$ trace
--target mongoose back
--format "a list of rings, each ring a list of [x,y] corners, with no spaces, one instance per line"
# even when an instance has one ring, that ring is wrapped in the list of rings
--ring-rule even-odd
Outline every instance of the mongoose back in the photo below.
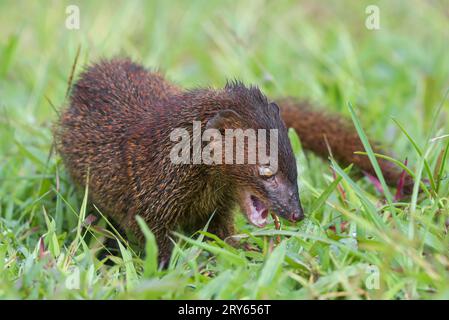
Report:
[[[143,239],[134,216],[139,215],[144,218],[157,239],[160,263],[165,263],[171,255],[172,244],[169,238],[174,230],[194,231],[203,228],[212,215],[209,231],[226,240],[234,234],[233,209],[237,206],[245,213],[249,221],[257,226],[265,226],[269,210],[290,221],[300,221],[304,216],[298,195],[296,163],[287,134],[287,128],[292,127],[296,130],[305,148],[325,157],[328,151],[324,136],[337,159],[345,163],[354,163],[366,171],[374,173],[367,157],[354,155],[354,151],[364,151],[356,132],[342,120],[314,111],[305,104],[286,98],[272,103],[255,87],[247,87],[239,82],[228,83],[223,89],[217,90],[211,88],[184,90],[170,83],[159,72],[151,72],[127,59],[115,59],[90,66],[81,75],[72,89],[69,106],[62,114],[56,132],[57,145],[70,175],[78,186],[84,186],[88,180],[90,199],[103,212],[111,217],[123,228],[134,232],[138,238]],[[183,128],[192,134],[192,121],[200,121],[202,128],[213,128],[221,131],[229,129],[278,129],[278,167],[276,172],[258,162],[254,164],[175,164],[170,158],[170,150],[174,147],[170,135],[174,128]],[[380,162],[388,183],[393,185],[401,173],[386,162]]]

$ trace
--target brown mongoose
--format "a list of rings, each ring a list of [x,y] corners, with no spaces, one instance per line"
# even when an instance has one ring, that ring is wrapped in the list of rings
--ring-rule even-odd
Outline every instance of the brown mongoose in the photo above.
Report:
[[[304,218],[298,194],[296,163],[287,134],[287,128],[292,127],[296,130],[305,148],[311,150],[324,157],[328,156],[328,149],[323,137],[325,134],[335,158],[345,163],[354,163],[364,170],[373,173],[368,157],[354,155],[353,151],[364,151],[363,147],[355,131],[341,119],[313,111],[305,104],[289,99],[277,101],[279,106],[271,102],[255,87],[247,87],[239,82],[228,83],[222,90],[206,89],[183,90],[165,80],[159,72],[151,72],[127,59],[113,59],[90,66],[81,75],[72,89],[69,106],[62,114],[56,130],[57,145],[70,175],[78,185],[83,186],[88,182],[91,201],[114,220],[124,229],[132,230],[138,238],[142,237],[134,216],[141,215],[157,238],[160,262],[166,262],[171,254],[171,232],[178,229],[193,231],[203,228],[213,213],[208,230],[225,240],[234,234],[233,210],[237,204],[252,223],[261,227],[266,224],[268,209],[292,222]],[[201,121],[201,125],[222,130],[235,128],[278,129],[278,170],[274,174],[259,163],[238,165],[173,164],[169,156],[173,143],[169,135],[174,128],[184,128],[192,133],[192,121]],[[382,160],[381,166],[389,184],[395,184],[400,172]]]

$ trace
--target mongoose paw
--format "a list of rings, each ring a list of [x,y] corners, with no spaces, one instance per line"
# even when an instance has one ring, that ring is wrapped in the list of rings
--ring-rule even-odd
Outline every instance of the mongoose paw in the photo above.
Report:
[[[228,244],[237,249],[242,249],[246,251],[260,251],[259,248],[247,242],[240,242],[241,238],[238,238],[231,236],[227,238],[226,237],[225,242]]]

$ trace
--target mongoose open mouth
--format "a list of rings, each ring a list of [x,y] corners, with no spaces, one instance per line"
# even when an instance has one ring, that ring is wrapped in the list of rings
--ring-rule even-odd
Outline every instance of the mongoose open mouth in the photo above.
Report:
[[[258,227],[263,227],[267,224],[268,210],[267,206],[257,197],[253,195],[248,194],[245,196],[244,207],[249,222]]]

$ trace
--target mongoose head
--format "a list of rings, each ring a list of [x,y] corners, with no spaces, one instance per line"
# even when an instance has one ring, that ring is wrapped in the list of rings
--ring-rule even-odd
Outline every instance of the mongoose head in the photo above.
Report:
[[[264,95],[255,87],[247,88],[240,83],[234,83],[226,85],[227,97],[231,96],[231,103],[228,103],[212,117],[208,120],[207,127],[220,129],[224,134],[226,140],[230,128],[234,135],[243,134],[244,158],[244,164],[238,164],[238,138],[234,137],[234,148],[231,154],[234,158],[232,164],[226,164],[226,146],[223,146],[223,159],[222,174],[232,181],[235,187],[237,201],[251,223],[259,227],[266,226],[269,210],[281,217],[293,222],[301,220],[304,216],[298,193],[296,162],[288,136],[288,131],[280,116],[279,107],[273,102],[269,103]],[[251,133],[255,133],[256,139],[250,140]],[[251,153],[254,157],[251,163]],[[256,145],[250,146],[256,141]],[[264,155],[269,157],[262,159]]]

